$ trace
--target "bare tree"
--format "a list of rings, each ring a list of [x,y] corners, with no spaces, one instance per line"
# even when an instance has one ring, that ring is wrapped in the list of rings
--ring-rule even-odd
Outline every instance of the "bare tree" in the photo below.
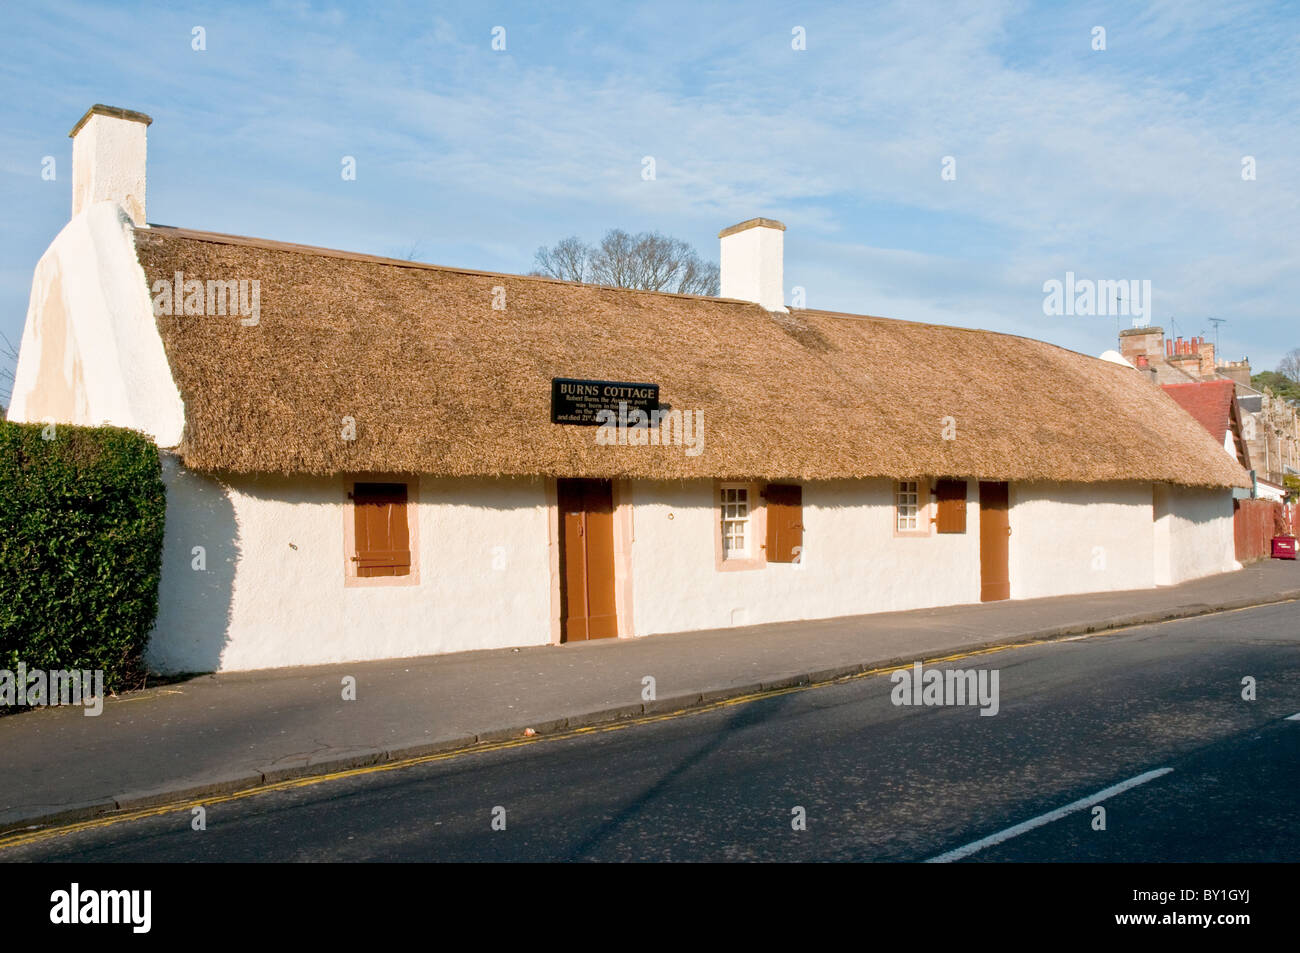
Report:
[[[18,349],[4,333],[0,331],[0,416],[3,416],[11,401],[13,384],[19,355]]]
[[[1295,382],[1300,383],[1300,348],[1293,349],[1284,356],[1277,367],[1277,372]]]
[[[717,296],[720,288],[718,265],[702,259],[687,242],[655,232],[645,232],[634,235],[620,229],[610,229],[597,247],[588,245],[576,237],[566,238],[551,248],[540,248],[536,254],[534,274],[624,288]]]
[[[681,272],[678,290],[682,293],[715,296],[720,295],[720,270],[718,264],[702,260],[693,255],[684,265]]]
[[[591,270],[591,279],[594,283],[623,288],[640,288],[645,272],[644,263],[638,259],[636,239],[623,230],[613,229],[606,234],[597,248],[593,249],[589,259]],[[652,288],[645,290],[661,290]]]
[[[592,251],[578,236],[571,236],[560,241],[552,248],[539,247],[535,257],[536,270],[532,273],[570,281],[583,282],[587,281],[589,270],[589,261]]]

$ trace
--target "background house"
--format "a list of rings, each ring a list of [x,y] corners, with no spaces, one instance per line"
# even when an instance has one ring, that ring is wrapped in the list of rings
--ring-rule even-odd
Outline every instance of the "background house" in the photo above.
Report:
[[[1161,386],[1229,381],[1233,382],[1241,424],[1241,437],[1256,477],[1259,496],[1280,501],[1284,498],[1286,476],[1300,476],[1300,410],[1278,397],[1253,387],[1250,360],[1226,361],[1217,359],[1214,343],[1203,337],[1165,339],[1163,328],[1149,326],[1120,331],[1120,355]],[[1199,391],[1193,388],[1181,392],[1208,396],[1195,398],[1195,403],[1219,403],[1219,398],[1208,397],[1214,390]],[[1206,429],[1217,431],[1220,425],[1216,422]],[[1208,420],[1193,412],[1205,424]]]

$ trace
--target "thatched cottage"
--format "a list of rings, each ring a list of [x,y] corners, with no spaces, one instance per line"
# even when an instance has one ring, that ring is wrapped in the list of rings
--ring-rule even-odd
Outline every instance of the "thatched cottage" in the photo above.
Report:
[[[1248,476],[1193,419],[1133,369],[1018,336],[783,306],[783,225],[760,218],[721,232],[722,298],[650,293],[459,269],[145,224],[145,115],[95,106],[74,130],[74,213],[36,268],[9,418],[130,426],[153,435],[162,449],[169,499],[160,611],[149,659],[161,671],[241,669],[517,646],[1168,584],[1233,569],[1232,488],[1249,486]],[[623,428],[604,413],[621,400]],[[583,413],[599,413],[602,426],[578,425]]]

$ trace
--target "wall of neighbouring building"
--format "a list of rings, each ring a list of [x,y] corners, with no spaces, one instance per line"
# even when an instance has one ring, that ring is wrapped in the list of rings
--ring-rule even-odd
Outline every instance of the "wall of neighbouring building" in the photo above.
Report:
[[[1153,489],[1155,528],[1155,581],[1157,585],[1171,585],[1213,574],[1229,571],[1241,567],[1235,556],[1233,520],[1233,503],[1230,490],[1180,487],[1158,484]]]
[[[1011,596],[1018,599],[1088,592],[1153,587],[1152,497],[1149,484],[1126,483],[1070,484],[1042,482],[1010,484],[1011,557],[1010,562]]]
[[[216,478],[183,470],[172,454],[163,454],[168,503],[159,614],[146,658],[152,669],[164,672],[235,670],[421,655],[551,642],[551,574],[545,485],[540,481],[462,481],[421,479],[411,497],[417,585],[344,586],[346,494],[343,478]],[[194,570],[195,546],[204,546],[206,570]]]
[[[1279,398],[1265,393],[1260,401],[1261,409],[1245,415],[1244,428],[1251,465],[1257,472],[1259,478],[1281,486],[1286,474],[1300,468],[1300,412]]]

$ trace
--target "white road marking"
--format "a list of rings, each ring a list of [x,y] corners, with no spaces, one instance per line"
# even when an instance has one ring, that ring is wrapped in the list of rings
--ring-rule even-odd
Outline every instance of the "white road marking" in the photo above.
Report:
[[[1070,814],[1090,807],[1102,801],[1172,772],[1173,768],[1161,768],[1145,773],[1102,790],[1093,795],[1075,801],[1067,805],[961,847],[929,859],[926,863],[947,863],[965,858],[987,847],[998,844],[1062,818]]]
[[[1285,720],[1296,721],[1300,721],[1300,713],[1298,713],[1293,715],[1286,718]]]

